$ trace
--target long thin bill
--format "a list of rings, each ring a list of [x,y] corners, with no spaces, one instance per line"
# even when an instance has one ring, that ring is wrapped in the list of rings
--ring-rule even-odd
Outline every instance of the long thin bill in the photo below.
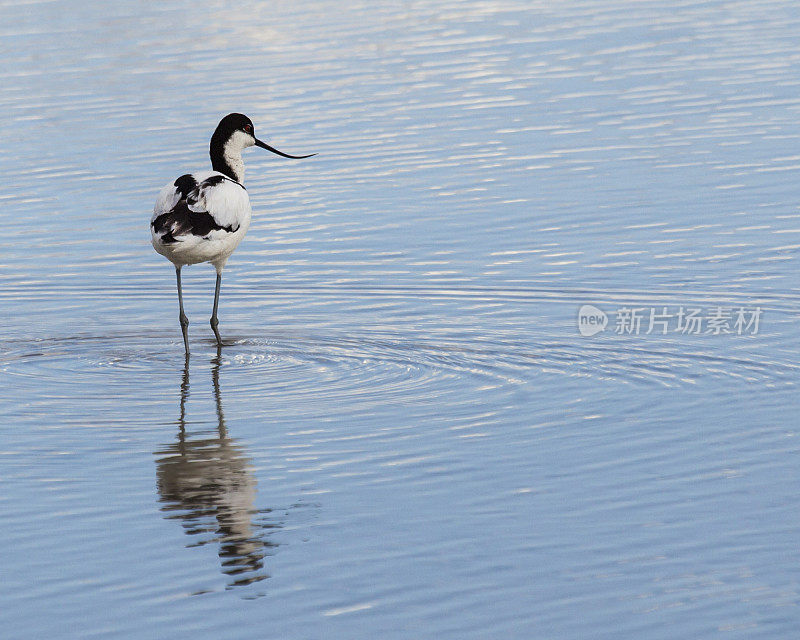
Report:
[[[283,157],[293,159],[302,159],[311,157],[317,155],[316,153],[307,155],[300,156],[296,156],[287,154],[280,151],[257,139],[255,141],[256,146],[263,148],[276,154]]]

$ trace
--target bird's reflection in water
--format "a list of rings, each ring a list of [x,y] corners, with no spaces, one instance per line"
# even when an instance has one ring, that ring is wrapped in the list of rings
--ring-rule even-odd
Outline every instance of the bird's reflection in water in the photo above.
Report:
[[[278,528],[279,524],[253,520],[266,512],[256,510],[254,505],[256,494],[256,480],[250,467],[250,462],[240,447],[228,436],[222,407],[219,374],[221,360],[219,349],[211,369],[217,417],[216,434],[204,433],[205,437],[190,437],[186,429],[186,405],[189,395],[189,359],[185,363],[181,386],[177,441],[157,451],[157,484],[163,511],[167,513],[166,518],[180,520],[187,534],[197,538],[187,547],[217,543],[223,573],[229,576],[228,588],[251,584],[269,577],[264,568],[264,557],[277,545],[265,538],[270,529]]]

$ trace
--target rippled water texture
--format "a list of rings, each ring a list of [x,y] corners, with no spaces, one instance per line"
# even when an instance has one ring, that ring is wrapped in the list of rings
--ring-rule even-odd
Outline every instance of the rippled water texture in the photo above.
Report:
[[[0,350],[0,627],[3,638],[280,638],[284,639],[793,638],[800,623],[800,447],[797,414],[800,212],[796,179],[800,168],[800,15],[792,2],[542,2],[530,1],[370,3],[0,2],[1,155]],[[260,136],[288,153],[320,155],[297,162],[249,149],[246,182],[254,207],[253,226],[224,273],[220,317],[225,346],[217,353],[208,323],[215,281],[207,264],[183,270],[193,355],[183,359],[172,267],[149,247],[148,223],[157,189],[183,172],[208,168],[207,141],[220,116],[232,110],[251,115]],[[741,335],[617,334],[614,320],[595,337],[580,337],[576,320],[584,303],[612,313],[622,308],[761,309],[759,330]]]

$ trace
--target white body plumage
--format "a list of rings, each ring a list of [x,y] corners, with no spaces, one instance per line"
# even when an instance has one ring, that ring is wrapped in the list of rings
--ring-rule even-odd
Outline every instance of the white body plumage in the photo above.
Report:
[[[217,171],[206,171],[182,176],[162,189],[155,204],[151,224],[151,240],[156,251],[178,266],[207,262],[211,262],[219,273],[247,232],[251,217],[251,208],[248,193],[242,185]]]

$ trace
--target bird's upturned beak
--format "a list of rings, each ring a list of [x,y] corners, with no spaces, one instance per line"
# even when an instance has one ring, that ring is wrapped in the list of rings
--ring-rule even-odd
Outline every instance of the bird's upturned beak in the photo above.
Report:
[[[286,158],[297,159],[301,159],[311,157],[318,154],[312,154],[300,156],[296,156],[287,154],[280,151],[257,139],[255,139],[255,145],[259,147],[263,148],[276,154]]]

